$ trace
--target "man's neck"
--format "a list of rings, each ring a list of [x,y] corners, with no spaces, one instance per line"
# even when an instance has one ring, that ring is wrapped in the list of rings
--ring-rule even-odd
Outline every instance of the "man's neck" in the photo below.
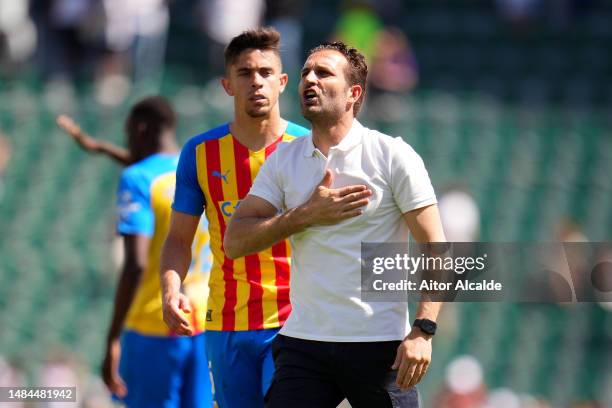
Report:
[[[175,139],[173,137],[172,139],[168,138],[169,139],[162,139],[161,145],[159,151],[155,153],[168,154],[174,154],[178,152],[180,150],[177,144]]]
[[[253,118],[247,115],[236,115],[235,119],[230,125],[230,131],[233,137],[237,139],[242,145],[253,151],[259,151],[270,145],[280,137],[285,132],[287,125],[287,121],[281,118],[279,113],[276,112],[267,117]]]
[[[312,135],[313,143],[317,149],[327,157],[330,148],[339,144],[349,132],[355,119],[352,115],[345,115],[332,123],[312,123]]]

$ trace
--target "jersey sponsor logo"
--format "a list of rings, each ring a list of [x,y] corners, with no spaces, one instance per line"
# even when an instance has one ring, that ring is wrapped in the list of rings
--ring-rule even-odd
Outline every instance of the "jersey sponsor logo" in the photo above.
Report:
[[[225,200],[227,201],[223,201],[219,202],[219,207],[223,215],[226,220],[230,218],[234,214],[235,210],[239,207],[241,201],[239,200]]]
[[[136,202],[132,200],[132,195],[129,191],[125,191],[120,194],[117,208],[118,214],[120,219],[124,221],[133,213],[138,212],[142,208],[140,203]]]
[[[220,178],[227,184],[228,184],[228,180],[227,177],[230,171],[231,170],[228,170],[224,173],[219,172],[221,171],[214,171],[212,172],[212,176],[219,178]]]

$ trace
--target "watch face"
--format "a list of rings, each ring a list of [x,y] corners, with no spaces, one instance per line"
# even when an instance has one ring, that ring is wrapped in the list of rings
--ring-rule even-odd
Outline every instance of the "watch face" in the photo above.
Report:
[[[425,322],[422,322],[422,328],[426,333],[431,334],[435,333],[435,329],[436,329],[435,325],[430,322],[426,321],[423,321]]]
[[[425,319],[420,321],[419,321],[417,325],[416,326],[420,328],[423,332],[430,335],[434,335],[436,331],[437,326],[436,323]]]

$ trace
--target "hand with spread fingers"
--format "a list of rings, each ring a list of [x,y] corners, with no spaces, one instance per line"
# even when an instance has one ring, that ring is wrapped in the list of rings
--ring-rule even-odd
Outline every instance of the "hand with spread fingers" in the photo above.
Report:
[[[405,390],[418,384],[425,374],[430,364],[432,351],[431,336],[421,332],[419,329],[413,329],[409,335],[405,338],[398,348],[395,361],[391,368],[398,371],[396,383],[400,389]]]
[[[308,201],[302,206],[308,210],[304,212],[308,217],[310,225],[330,225],[335,224],[343,220],[357,216],[363,212],[362,207],[366,206],[372,193],[365,185],[354,185],[338,188],[331,188],[333,177],[331,170],[326,170],[324,177],[317,187]]]

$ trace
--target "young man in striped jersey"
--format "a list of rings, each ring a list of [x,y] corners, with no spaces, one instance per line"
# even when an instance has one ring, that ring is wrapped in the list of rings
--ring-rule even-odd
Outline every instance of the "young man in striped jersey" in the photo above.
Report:
[[[164,318],[168,326],[178,334],[190,334],[193,329],[180,311],[190,311],[189,300],[179,291],[191,257],[190,249],[194,232],[204,211],[209,222],[210,240],[214,259],[209,284],[210,289],[206,318],[207,352],[211,365],[217,402],[221,408],[240,408],[263,407],[263,399],[275,370],[269,345],[289,314],[289,244],[284,240],[270,248],[243,258],[231,260],[225,254],[222,242],[229,219],[248,192],[263,162],[280,143],[308,133],[306,129],[280,118],[279,97],[287,82],[287,75],[283,73],[279,52],[279,33],[272,29],[265,28],[245,32],[233,39],[225,50],[226,72],[222,84],[227,93],[234,98],[234,120],[192,138],[183,148],[179,162],[171,225],[162,256],[161,272]]]

